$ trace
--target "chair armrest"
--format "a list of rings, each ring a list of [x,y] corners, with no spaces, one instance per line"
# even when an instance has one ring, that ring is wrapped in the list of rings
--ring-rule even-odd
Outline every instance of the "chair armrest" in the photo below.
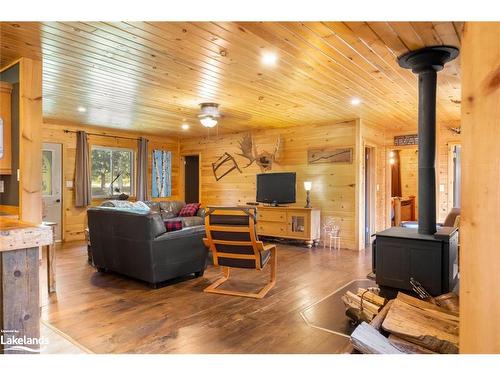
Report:
[[[260,251],[265,251],[269,250],[276,249],[276,245],[274,244],[263,244],[263,249]]]

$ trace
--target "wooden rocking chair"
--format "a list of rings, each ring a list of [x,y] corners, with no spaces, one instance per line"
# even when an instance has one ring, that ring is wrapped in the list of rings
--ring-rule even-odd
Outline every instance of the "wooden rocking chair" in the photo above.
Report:
[[[256,220],[256,209],[247,207],[208,207],[205,216],[205,223],[206,237],[203,242],[209,247],[212,253],[214,266],[222,266],[223,276],[206,288],[204,292],[238,296],[262,299],[276,283],[277,261],[277,253],[276,246],[272,244],[264,245],[262,241],[258,240],[255,224]],[[262,270],[270,261],[270,281],[257,293],[219,289],[217,288],[230,278],[230,268],[242,268]]]

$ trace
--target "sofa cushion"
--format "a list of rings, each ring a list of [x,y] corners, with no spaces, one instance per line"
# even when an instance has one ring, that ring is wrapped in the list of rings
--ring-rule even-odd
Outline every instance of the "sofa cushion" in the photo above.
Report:
[[[143,203],[150,207],[151,211],[155,213],[160,213],[160,207],[159,202],[149,201],[143,201]]]
[[[176,217],[163,220],[165,221],[163,222],[178,221],[182,222],[183,229],[184,228],[198,226],[203,226],[205,221],[201,218],[197,216],[192,216],[194,217]]]
[[[185,202],[181,201],[161,201],[160,203],[159,201],[161,211],[166,214],[173,214],[173,216],[171,217],[177,216],[183,207],[185,206]]]
[[[160,213],[163,220],[166,220],[178,217],[172,212],[163,211],[162,209],[161,213]]]
[[[182,220],[183,226],[184,227],[191,227],[195,226],[204,225],[204,219],[198,216],[193,216],[191,217],[178,217],[178,219]]]
[[[200,204],[198,203],[192,203],[185,205],[180,211],[178,215],[178,216],[183,217],[190,217],[195,216],[200,206]]]

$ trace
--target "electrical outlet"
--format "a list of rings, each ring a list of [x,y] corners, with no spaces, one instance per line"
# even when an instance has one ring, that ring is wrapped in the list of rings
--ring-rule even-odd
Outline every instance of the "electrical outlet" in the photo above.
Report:
[[[2,180],[0,180],[0,193],[4,193],[4,181]]]
[[[378,184],[376,184],[376,190],[378,193],[380,189],[380,185]]]
[[[67,180],[66,183],[66,188],[73,188],[73,181],[71,180]]]
[[[444,184],[440,184],[439,187],[439,191],[441,192],[445,192],[445,186]]]

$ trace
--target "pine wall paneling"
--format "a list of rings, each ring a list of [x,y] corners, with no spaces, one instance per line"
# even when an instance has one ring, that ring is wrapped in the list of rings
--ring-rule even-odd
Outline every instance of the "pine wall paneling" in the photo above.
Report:
[[[312,181],[311,201],[313,206],[321,209],[322,220],[329,216],[338,217],[341,221],[343,247],[355,249],[355,189],[356,185],[355,164],[327,164],[307,165],[307,150],[311,148],[334,147],[355,147],[355,120],[330,125],[312,126],[307,125],[280,129],[255,130],[251,132],[259,152],[273,150],[277,137],[281,136],[281,149],[278,161],[273,167],[272,172],[288,171],[297,173],[297,206],[305,205],[306,195],[303,186],[303,181]],[[261,173],[260,169],[255,163],[247,168],[242,168],[246,164],[245,159],[235,155],[239,152],[238,143],[247,132],[197,138],[181,139],[181,155],[201,154],[201,202],[205,205],[236,205],[256,201],[256,174]],[[225,151],[235,156],[242,169],[243,174],[235,170],[217,182],[212,171],[212,165]]]
[[[48,142],[61,143],[63,152],[63,216],[63,241],[82,240],[84,237],[84,231],[87,220],[86,209],[74,207],[74,188],[70,188],[66,186],[66,181],[74,181],[75,173],[76,141],[76,133],[65,133],[64,130],[84,130],[91,133],[96,133],[106,135],[133,137],[139,137],[138,133],[112,130],[95,127],[88,127],[77,125],[65,125],[44,123],[42,129],[42,136],[43,142]],[[152,151],[155,149],[162,149],[172,152],[172,197],[163,199],[179,199],[179,189],[178,185],[179,177],[179,143],[177,137],[170,137],[152,136],[148,135],[149,142],[148,161],[148,189],[150,195],[151,191],[151,163]],[[126,139],[95,135],[89,135],[89,144],[91,148],[93,145],[128,148],[134,150],[137,163],[137,141],[132,139]],[[101,203],[103,199],[94,199],[91,205],[97,205]]]

